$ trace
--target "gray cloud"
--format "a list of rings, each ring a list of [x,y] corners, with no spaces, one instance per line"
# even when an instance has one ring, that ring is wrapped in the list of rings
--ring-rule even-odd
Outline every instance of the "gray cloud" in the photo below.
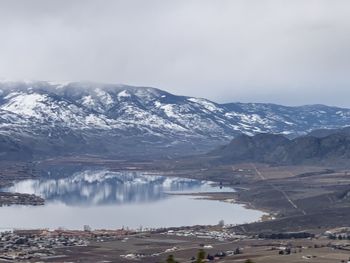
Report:
[[[65,80],[87,80],[159,87],[174,93],[204,97],[220,102],[239,101],[271,102],[296,105],[300,104],[321,103],[344,106],[349,106],[350,86],[350,1],[298,0],[293,1],[243,0],[198,1],[186,0],[138,0],[103,0],[58,0],[54,1],[40,0],[0,0],[0,77],[14,79]]]

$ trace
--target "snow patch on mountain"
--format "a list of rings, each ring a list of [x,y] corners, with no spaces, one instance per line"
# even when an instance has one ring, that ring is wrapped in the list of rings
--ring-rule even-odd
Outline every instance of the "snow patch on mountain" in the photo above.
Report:
[[[178,116],[179,115],[174,112],[174,107],[175,105],[170,104],[166,104],[164,105],[158,101],[154,102],[155,107],[156,107],[162,110],[168,117],[173,118],[177,118]]]
[[[92,95],[86,95],[88,96],[84,96],[81,100],[82,105],[83,105],[90,108],[94,108],[96,105],[96,103],[91,96]]]
[[[118,99],[130,97],[131,95],[125,90],[124,90],[118,93]]]
[[[213,103],[208,101],[209,100],[194,98],[190,98],[186,100],[193,102],[202,106],[206,109],[213,112],[216,111],[222,112],[223,110],[214,105]]]
[[[1,107],[2,109],[19,115],[23,115],[27,117],[31,117],[38,118],[40,117],[38,113],[38,111],[45,112],[47,97],[46,95],[37,94],[35,93],[31,94],[19,93],[13,93],[15,94],[10,94],[3,99],[8,100],[6,104]]]
[[[109,93],[106,92],[101,89],[98,88],[94,90],[97,95],[100,99],[100,100],[103,104],[108,106],[109,105],[113,104],[114,102],[114,101]]]
[[[104,120],[104,119],[93,114],[89,114],[86,118],[85,120],[86,120],[87,125],[90,125],[101,128],[108,129],[112,128],[111,124],[110,126],[108,122],[109,121]]]

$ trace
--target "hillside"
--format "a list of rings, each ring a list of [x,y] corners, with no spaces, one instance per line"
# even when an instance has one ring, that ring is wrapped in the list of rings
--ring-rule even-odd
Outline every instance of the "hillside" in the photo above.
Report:
[[[174,95],[158,89],[145,87],[135,87],[123,85],[76,82],[76,83],[31,82],[0,82],[0,155],[2,159],[19,159],[42,158],[60,155],[89,154],[122,157],[126,156],[181,155],[200,153],[229,142],[232,138],[240,134],[252,135],[263,132],[283,134],[292,137],[316,129],[345,127],[350,121],[350,110],[320,105],[290,107],[271,104],[239,103],[219,104],[205,99]]]
[[[260,134],[253,136],[242,135],[235,138],[227,145],[221,147],[208,154],[214,156],[221,162],[257,162],[268,163],[277,165],[300,164],[345,164],[350,158],[350,135],[345,133],[334,133],[327,136],[321,137],[316,137],[309,135],[300,137],[293,139],[288,139],[282,135],[266,134]]]

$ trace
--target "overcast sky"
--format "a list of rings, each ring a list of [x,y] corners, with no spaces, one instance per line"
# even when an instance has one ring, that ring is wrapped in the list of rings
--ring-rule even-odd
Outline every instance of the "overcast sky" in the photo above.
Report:
[[[0,0],[0,78],[13,79],[93,81],[157,87],[177,94],[203,97],[219,102],[268,102],[292,105],[319,103],[350,107],[350,1],[334,0],[277,0],[273,1],[257,0],[214,0],[210,1],[172,0],[123,0],[80,0]]]

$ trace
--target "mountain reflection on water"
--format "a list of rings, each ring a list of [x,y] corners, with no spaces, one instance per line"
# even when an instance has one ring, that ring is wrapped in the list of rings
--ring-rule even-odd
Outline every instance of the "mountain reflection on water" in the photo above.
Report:
[[[118,204],[138,203],[155,201],[169,197],[168,192],[210,192],[219,190],[219,187],[213,187],[210,182],[174,177],[170,177],[141,172],[132,172],[128,171],[114,172],[106,170],[84,170],[86,171],[77,172],[68,177],[60,178],[52,178],[48,177],[35,180],[27,180],[18,182],[14,185],[6,189],[7,191],[34,194],[41,196],[48,202],[61,202],[67,205],[73,206],[78,205],[95,205]],[[227,189],[220,189],[220,191],[234,191],[228,187]]]
[[[104,169],[90,167],[80,171],[59,167],[39,179],[20,181],[5,190],[13,192],[36,194],[45,198],[45,206],[25,206],[17,205],[0,208],[0,226],[7,229],[20,228],[48,228],[53,229],[60,227],[71,229],[82,229],[83,225],[89,225],[94,229],[115,229],[125,226],[135,229],[140,226],[156,228],[161,227],[216,224],[221,220],[233,224],[238,223],[251,222],[259,219],[263,213],[255,210],[247,209],[242,205],[203,199],[198,199],[192,196],[184,195],[168,195],[167,192],[186,193],[191,192],[195,193],[218,192],[224,192],[235,191],[230,188],[216,186],[209,182],[160,175],[152,173],[127,171],[115,172]]]

